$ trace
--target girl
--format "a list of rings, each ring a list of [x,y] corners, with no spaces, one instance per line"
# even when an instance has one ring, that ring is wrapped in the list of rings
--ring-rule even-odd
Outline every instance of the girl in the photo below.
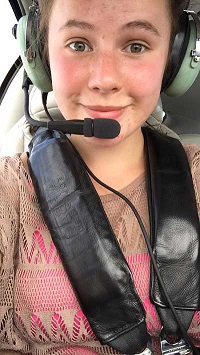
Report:
[[[92,172],[103,182],[127,196],[135,206],[149,232],[148,204],[146,191],[144,137],[141,128],[154,109],[159,98],[164,77],[168,69],[168,61],[172,43],[178,28],[178,21],[183,11],[187,6],[187,1],[175,0],[40,0],[40,29],[44,43],[44,58],[49,62],[53,88],[57,103],[65,119],[104,118],[118,121],[121,127],[120,135],[113,139],[86,138],[82,136],[72,135],[70,139]],[[1,270],[0,293],[0,354],[52,355],[117,354],[111,347],[101,345],[94,335],[88,322],[79,305],[42,215],[29,171],[27,154],[23,153],[10,158],[2,158],[0,165],[0,254]],[[146,312],[146,321],[148,332],[151,338],[155,354],[160,354],[159,336],[161,329],[159,317],[149,297],[150,259],[145,242],[136,219],[125,203],[91,178],[106,213],[131,270],[137,291]],[[197,205],[200,206],[200,153],[196,147],[185,147],[195,188]],[[200,345],[200,338],[199,312],[196,312],[188,332],[196,346]]]

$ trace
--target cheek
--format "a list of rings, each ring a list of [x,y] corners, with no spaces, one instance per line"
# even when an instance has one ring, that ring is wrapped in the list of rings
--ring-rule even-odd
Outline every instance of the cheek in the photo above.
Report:
[[[134,68],[129,70],[130,74],[129,76],[130,84],[130,93],[132,92],[136,101],[146,98],[147,100],[151,98],[156,95],[157,97],[160,93],[165,66],[165,62],[166,62],[164,57],[160,56],[152,59],[147,62],[138,63]]]
[[[70,95],[77,92],[81,87],[83,83],[84,79],[83,75],[84,71],[82,70],[81,69],[81,64],[77,64],[76,60],[68,58],[66,59],[64,55],[58,51],[52,51],[52,56],[50,52],[50,65],[52,76],[52,81],[54,89],[54,91],[57,91],[65,93],[69,93]]]

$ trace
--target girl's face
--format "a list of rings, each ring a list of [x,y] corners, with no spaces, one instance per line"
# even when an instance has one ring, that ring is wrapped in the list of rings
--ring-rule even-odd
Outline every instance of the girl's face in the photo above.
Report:
[[[101,117],[118,120],[121,126],[120,136],[110,141],[102,140],[94,138],[90,139],[93,144],[115,144],[136,132],[147,119],[153,110],[159,97],[169,49],[171,26],[168,4],[168,0],[55,0],[49,23],[49,57],[54,91],[59,108],[66,119],[82,119],[86,117],[97,118]]]

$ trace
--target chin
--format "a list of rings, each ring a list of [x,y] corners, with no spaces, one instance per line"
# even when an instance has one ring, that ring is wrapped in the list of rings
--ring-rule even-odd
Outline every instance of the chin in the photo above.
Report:
[[[122,140],[122,138],[120,134],[118,137],[111,139],[105,139],[93,137],[89,138],[88,137],[84,137],[84,138],[88,144],[98,147],[110,147],[119,144]]]

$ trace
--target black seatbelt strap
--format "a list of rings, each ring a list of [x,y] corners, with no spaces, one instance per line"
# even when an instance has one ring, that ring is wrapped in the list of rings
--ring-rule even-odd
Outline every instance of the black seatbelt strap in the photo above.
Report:
[[[95,334],[102,344],[107,344],[123,354],[131,355],[141,352],[146,346],[148,339],[145,321],[145,313],[135,288],[129,268],[117,242],[100,200],[83,165],[65,136],[61,136],[58,132],[40,130],[31,143],[29,164],[34,186],[39,200],[44,218],[81,306]],[[183,169],[174,158],[172,166],[170,165],[171,154],[175,154],[175,150],[183,150],[182,146],[174,144],[172,150],[167,150],[172,141],[161,142],[163,136],[155,137],[155,133],[148,129],[144,129],[146,145],[148,193],[151,224],[151,237],[156,259],[167,287],[168,291],[180,313],[184,324],[188,327],[195,309],[199,308],[199,247],[198,243],[199,233],[199,223],[196,210],[192,181],[185,179],[188,174],[189,167]],[[151,297],[155,303],[166,331],[171,335],[178,329],[163,295],[162,290],[153,270],[151,274]],[[180,229],[185,218],[188,222],[185,226],[190,227],[187,239],[184,233],[184,243],[180,244],[176,255],[170,251],[171,235],[173,235],[173,243],[177,242],[175,236],[179,234],[179,242],[182,241]],[[192,285],[193,294],[187,294],[187,301],[183,299],[182,295],[178,294],[170,277],[175,277],[178,290],[187,283],[190,275],[196,285]],[[176,212],[176,208],[183,203],[186,185],[190,191],[185,207]],[[187,182],[183,189],[178,188],[175,179],[180,172],[183,180]],[[188,268],[192,261],[191,273],[185,269],[185,261]],[[177,265],[173,269],[173,273],[170,274],[171,265]],[[175,208],[170,205],[177,199]],[[174,213],[173,223],[168,222]],[[176,216],[181,219],[180,223],[176,223]],[[192,207],[192,213],[188,213],[188,208]],[[159,151],[158,158],[153,156]],[[186,257],[189,249],[190,258]],[[194,210],[196,218],[192,217]],[[181,154],[178,159],[183,160]],[[174,276],[174,271],[179,274]],[[183,182],[179,179],[178,184]]]
[[[200,258],[199,247],[200,227],[192,178],[187,157],[182,145],[178,140],[159,133],[149,128],[145,128],[144,133],[146,147],[147,177],[147,186],[150,215],[151,231],[151,242],[153,250],[162,279],[173,304],[176,309],[182,324],[188,329],[195,310],[200,309]],[[180,335],[180,330],[169,307],[163,294],[161,286],[156,275],[152,269],[151,276],[151,298],[156,307],[161,319],[166,334],[171,335]]]

